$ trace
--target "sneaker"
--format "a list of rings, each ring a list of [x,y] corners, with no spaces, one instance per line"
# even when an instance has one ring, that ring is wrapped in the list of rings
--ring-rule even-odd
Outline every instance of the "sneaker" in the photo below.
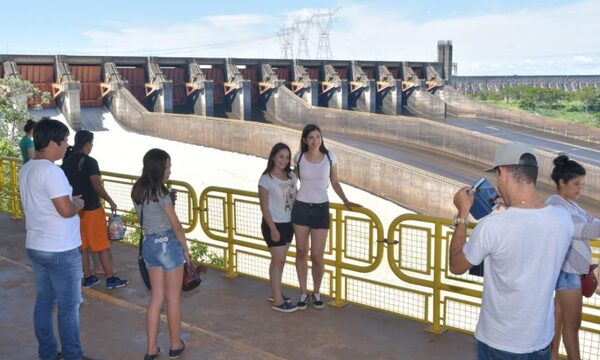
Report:
[[[297,309],[300,310],[305,310],[310,302],[312,298],[305,294],[301,294],[300,299],[297,304]]]
[[[272,309],[276,311],[287,313],[295,312],[298,308],[297,306],[292,304],[289,302],[284,302],[280,305],[276,306],[277,305],[272,305]]]
[[[172,360],[173,359],[179,358],[184,351],[185,349],[185,345],[184,341],[180,339],[181,347],[178,349],[177,350],[169,349],[169,356]]]
[[[92,287],[93,286],[99,283],[100,281],[97,276],[93,275],[83,279],[82,284],[82,286],[86,288]]]
[[[289,303],[291,302],[291,298],[286,296],[282,294],[282,297],[285,302]],[[269,296],[268,299],[269,302],[273,302],[274,301],[274,297],[273,296]]]
[[[323,309],[324,307],[324,303],[321,299],[320,294],[316,293],[316,295],[314,292],[311,296],[311,298],[312,306],[316,309]]]
[[[154,354],[145,354],[144,359],[145,360],[154,360],[159,358],[160,356],[160,349],[161,348],[157,347],[157,352]]]
[[[106,287],[109,291],[110,290],[126,286],[128,284],[128,280],[122,279],[116,276],[112,276],[114,277],[108,278],[106,280]]]
[[[60,352],[58,352],[54,360],[63,360],[63,358],[64,358],[62,353]]]

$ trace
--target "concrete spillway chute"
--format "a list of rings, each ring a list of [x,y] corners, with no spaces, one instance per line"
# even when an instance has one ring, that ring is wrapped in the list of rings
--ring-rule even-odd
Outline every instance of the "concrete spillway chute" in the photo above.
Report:
[[[401,80],[395,79],[393,75],[385,65],[379,65],[376,69],[376,86],[377,94],[376,99],[377,105],[382,113],[389,115],[402,115],[403,92],[401,90]]]
[[[207,79],[199,64],[195,62],[190,62],[188,66],[189,81],[186,85],[186,95],[191,98],[193,104],[194,114],[206,116],[214,116],[213,81]]]
[[[321,76],[322,80],[320,84],[321,88],[319,103],[320,106],[339,109],[348,109],[348,96],[347,80],[341,79],[334,67],[330,64],[325,64],[321,66]]]
[[[80,96],[81,86],[79,81],[75,80],[70,71],[69,66],[66,62],[63,62],[57,55],[56,60],[56,82],[52,84],[52,94],[58,106],[61,110],[70,126],[76,130],[81,130],[81,115]]]
[[[376,113],[376,91],[375,82],[373,79],[369,79],[360,66],[354,61],[351,62],[350,73],[351,79],[350,83],[349,102],[350,102],[349,107],[354,108],[358,111],[373,113]]]
[[[236,65],[232,63],[230,59],[227,59],[225,69],[225,75],[226,79],[224,86],[225,103],[231,109],[231,113],[238,119],[243,120],[251,120],[251,84],[249,80],[245,80]]]
[[[441,88],[445,85],[445,81],[431,65],[427,65],[429,66],[426,66],[426,78],[425,83],[426,87],[426,91],[433,92],[437,89]]]
[[[149,81],[145,85],[145,92],[146,98],[150,98],[154,112],[171,113],[173,112],[173,85],[172,81],[168,80],[161,70],[159,65],[154,62],[151,58],[148,58],[147,68]]]
[[[292,66],[292,74],[291,89],[294,93],[305,101],[309,105],[318,106],[318,85],[316,80],[310,78],[310,77],[303,65],[298,64],[295,59]]]

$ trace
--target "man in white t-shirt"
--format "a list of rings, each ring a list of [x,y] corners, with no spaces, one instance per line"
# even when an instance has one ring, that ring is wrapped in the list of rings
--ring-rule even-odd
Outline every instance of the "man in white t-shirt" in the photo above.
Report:
[[[506,143],[498,148],[492,168],[485,171],[495,171],[500,200],[507,209],[487,216],[478,223],[467,242],[466,237],[468,211],[475,200],[472,187],[464,187],[455,194],[454,201],[459,213],[454,219],[455,231],[451,240],[449,259],[450,271],[455,274],[462,274],[485,259],[482,305],[476,331],[478,359],[550,359],[550,345],[553,337],[554,325],[553,291],[573,233],[573,225],[568,213],[560,208],[546,205],[537,195],[536,186],[538,167],[533,148],[521,143]]]
[[[66,149],[69,132],[67,127],[59,121],[43,117],[37,124],[34,131],[34,143],[37,154],[21,168],[19,175],[19,183],[21,199],[25,215],[26,229],[26,249],[33,266],[36,289],[36,299],[34,311],[34,326],[38,344],[38,354],[41,359],[84,359],[79,336],[79,307],[81,300],[81,287],[82,269],[80,251],[81,242],[78,212],[82,209],[84,204],[80,197],[71,196],[72,189],[62,169],[53,163],[63,157]],[[57,315],[62,354],[58,351],[53,326],[54,305],[58,306]]]

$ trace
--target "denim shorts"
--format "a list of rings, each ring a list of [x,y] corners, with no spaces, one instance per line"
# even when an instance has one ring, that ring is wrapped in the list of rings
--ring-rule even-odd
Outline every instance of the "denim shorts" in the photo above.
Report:
[[[271,233],[270,229],[264,219],[261,224],[261,229],[263,237],[266,242],[268,247],[286,246],[290,244],[293,238],[294,232],[293,227],[291,222],[283,223],[274,223],[276,228],[280,234],[280,239],[278,242],[274,242],[271,237]]]
[[[580,274],[574,273],[568,273],[561,270],[557,282],[555,289],[557,291],[565,290],[580,289],[581,287],[581,278]]]
[[[173,230],[169,229],[161,232],[151,234],[144,236],[142,254],[147,267],[148,268],[152,268],[161,267],[163,270],[168,271],[173,270],[184,263],[183,248],[181,244]]]
[[[292,223],[298,225],[306,226],[312,229],[329,229],[330,225],[329,206],[329,202],[321,203],[307,203],[296,200],[294,203],[291,216]]]
[[[477,360],[487,360],[491,359],[498,360],[551,360],[551,353],[550,344],[540,350],[522,354],[513,353],[493,348],[482,342],[477,339]]]

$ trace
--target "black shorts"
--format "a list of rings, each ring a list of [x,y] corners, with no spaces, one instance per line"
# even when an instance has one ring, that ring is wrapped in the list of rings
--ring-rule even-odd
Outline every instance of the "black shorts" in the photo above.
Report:
[[[312,229],[329,229],[330,225],[329,202],[319,203],[316,204],[312,203],[307,203],[296,200],[293,207],[291,217],[293,224],[310,227]]]
[[[271,237],[271,230],[263,218],[261,228],[264,240],[266,241],[268,247],[286,246],[291,243],[294,234],[293,227],[291,222],[285,223],[275,223],[275,225],[280,234],[280,241],[274,242]]]

